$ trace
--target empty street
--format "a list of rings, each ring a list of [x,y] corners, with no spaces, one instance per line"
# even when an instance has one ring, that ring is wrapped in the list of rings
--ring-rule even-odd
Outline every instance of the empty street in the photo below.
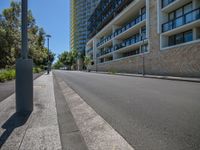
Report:
[[[137,150],[199,150],[200,148],[200,96],[200,84],[191,82],[175,81],[165,80],[146,78],[99,74],[93,73],[66,71],[54,71],[54,77],[58,78],[64,81],[80,95],[85,101],[88,104],[113,127],[117,131]]]

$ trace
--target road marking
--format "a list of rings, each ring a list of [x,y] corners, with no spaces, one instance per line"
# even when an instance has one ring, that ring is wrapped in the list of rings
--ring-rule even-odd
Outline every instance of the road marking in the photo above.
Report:
[[[69,106],[74,118],[77,125],[87,145],[89,150],[134,150],[134,148],[130,146],[124,138],[115,130],[99,115],[81,98],[78,94],[67,85],[64,81],[58,80],[59,84],[61,88],[65,98]]]

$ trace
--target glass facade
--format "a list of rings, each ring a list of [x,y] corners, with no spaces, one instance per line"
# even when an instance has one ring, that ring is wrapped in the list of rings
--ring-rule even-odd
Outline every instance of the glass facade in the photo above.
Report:
[[[91,14],[94,10],[99,2],[99,0],[71,0],[71,49],[75,49],[82,53],[83,54],[85,54],[85,48],[87,40],[87,30],[88,20],[91,15]]]
[[[132,2],[135,0],[101,0],[94,12],[89,19],[88,24],[88,38],[90,39],[96,34],[105,26],[118,14]]]

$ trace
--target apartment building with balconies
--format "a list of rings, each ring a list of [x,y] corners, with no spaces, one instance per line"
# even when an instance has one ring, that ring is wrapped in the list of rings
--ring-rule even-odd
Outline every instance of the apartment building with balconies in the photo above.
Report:
[[[86,46],[86,54],[92,58],[94,63],[91,67],[93,70],[104,71],[110,71],[115,70],[116,72],[139,73],[168,75],[179,76],[189,76],[200,77],[200,0],[112,0],[104,1],[102,0],[99,4],[89,20],[88,31],[88,35],[89,39]]]

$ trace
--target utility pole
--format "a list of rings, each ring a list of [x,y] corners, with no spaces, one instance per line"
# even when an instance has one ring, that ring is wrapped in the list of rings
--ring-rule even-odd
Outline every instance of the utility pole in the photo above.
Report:
[[[21,6],[22,8],[22,24],[21,31],[22,29],[21,37],[22,39],[21,56],[16,62],[16,112],[21,113],[33,112],[33,74],[32,70],[33,66],[33,62],[32,59],[28,59],[28,35],[27,31],[28,23],[28,0],[22,0]]]

